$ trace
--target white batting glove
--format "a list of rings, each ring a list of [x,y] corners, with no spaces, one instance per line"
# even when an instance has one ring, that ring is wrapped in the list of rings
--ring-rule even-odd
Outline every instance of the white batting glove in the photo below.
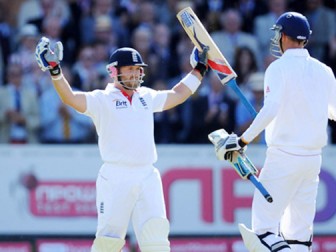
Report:
[[[195,46],[190,56],[190,63],[193,68],[199,71],[202,76],[204,76],[207,71],[208,67],[208,56],[207,54],[209,50],[209,46],[205,46],[202,51],[203,52],[199,52],[199,51]]]
[[[51,75],[58,75],[60,72],[60,68],[59,64],[63,58],[63,46],[62,44],[59,40],[55,45],[54,51],[51,50],[50,45],[50,41],[47,37],[42,37],[36,46],[35,55],[37,62],[42,71],[50,70]]]
[[[192,53],[190,55],[190,66],[191,64],[192,68],[195,68],[198,62],[199,58],[198,56],[199,52],[197,48],[198,47],[194,47]]]
[[[213,132],[208,135],[209,140],[213,143],[215,147],[215,152],[218,160],[227,160],[232,161],[233,153],[233,151],[238,151],[242,149],[246,144],[242,143],[237,135],[233,133],[229,135],[224,129],[220,129]],[[242,150],[245,151],[246,147]],[[245,145],[243,146],[240,145]]]

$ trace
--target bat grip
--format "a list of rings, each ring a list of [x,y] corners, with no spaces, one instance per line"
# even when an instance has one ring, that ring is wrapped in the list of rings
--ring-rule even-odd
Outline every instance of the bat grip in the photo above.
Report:
[[[271,203],[273,202],[273,198],[272,197],[269,193],[264,187],[260,181],[259,181],[257,177],[256,178],[253,174],[249,174],[247,178],[250,180],[261,193],[268,202]]]
[[[246,98],[239,87],[238,86],[235,79],[231,79],[227,84],[236,94],[240,100],[244,105],[247,109],[253,118],[255,118],[256,117],[257,113],[254,108],[251,104]]]

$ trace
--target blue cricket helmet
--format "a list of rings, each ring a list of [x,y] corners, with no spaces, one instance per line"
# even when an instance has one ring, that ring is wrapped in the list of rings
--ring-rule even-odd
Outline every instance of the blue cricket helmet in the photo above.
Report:
[[[147,65],[142,59],[142,58],[138,51],[132,48],[127,47],[123,47],[116,50],[112,53],[109,59],[109,65],[113,65],[114,67],[131,66],[139,66],[146,67]]]
[[[286,12],[280,16],[276,22],[276,24],[270,29],[274,30],[278,30],[277,29],[281,32],[294,39],[301,40],[305,41],[309,39],[312,32],[310,28],[309,22],[305,16],[299,13],[295,12]]]
[[[312,32],[310,28],[309,22],[305,16],[299,13],[295,12],[284,12],[278,19],[271,29],[275,32],[274,36],[271,40],[271,45],[270,50],[272,55],[276,57],[280,57],[283,52],[282,50],[281,39],[282,33],[289,37],[296,40],[300,41],[304,41],[304,45],[306,45],[310,36]]]

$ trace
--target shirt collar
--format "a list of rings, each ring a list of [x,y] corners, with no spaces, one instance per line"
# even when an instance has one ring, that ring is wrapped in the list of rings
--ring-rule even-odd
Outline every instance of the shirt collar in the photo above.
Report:
[[[123,94],[121,95],[124,95],[130,102],[132,101],[132,97],[128,96],[128,94],[124,91],[115,87],[113,83],[108,83],[105,89],[106,91],[113,92],[119,92]],[[133,95],[137,93],[136,89],[134,93],[133,94]]]
[[[283,55],[286,56],[299,56],[306,57],[310,56],[308,50],[304,48],[294,48],[292,49],[287,49]]]

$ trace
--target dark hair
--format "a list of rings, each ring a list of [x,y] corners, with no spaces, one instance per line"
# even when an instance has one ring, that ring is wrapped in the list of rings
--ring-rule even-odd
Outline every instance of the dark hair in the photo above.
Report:
[[[234,56],[234,61],[233,68],[237,74],[238,75],[237,80],[238,84],[243,82],[246,76],[245,77],[245,72],[242,71],[241,60],[242,54],[247,52],[251,60],[249,70],[250,74],[252,72],[256,72],[258,69],[256,57],[254,53],[249,47],[245,46],[241,46],[236,48]]]

